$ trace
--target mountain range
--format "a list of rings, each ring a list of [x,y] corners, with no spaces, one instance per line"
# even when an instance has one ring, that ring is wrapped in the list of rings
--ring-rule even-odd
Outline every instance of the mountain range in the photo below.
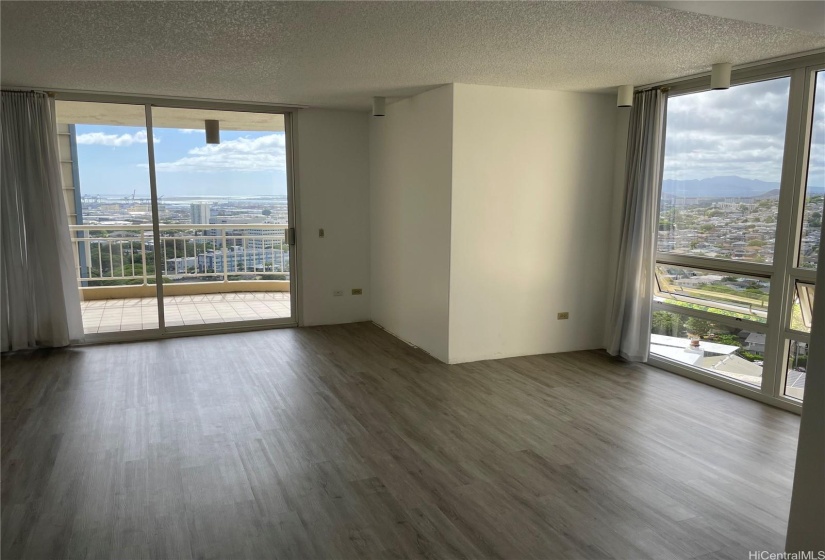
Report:
[[[719,176],[703,179],[681,180],[667,179],[663,180],[662,193],[674,196],[684,196],[714,198],[741,197],[766,198],[774,198],[778,196],[780,186],[778,182],[770,182],[753,179],[748,179],[736,176]],[[825,194],[825,188],[811,186],[808,194]]]

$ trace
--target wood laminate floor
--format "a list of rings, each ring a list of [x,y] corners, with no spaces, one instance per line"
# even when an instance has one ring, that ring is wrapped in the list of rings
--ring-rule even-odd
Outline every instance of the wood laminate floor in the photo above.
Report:
[[[350,325],[208,336],[12,355],[2,360],[2,559],[25,558],[542,558],[746,558],[749,550],[782,551],[789,504],[798,422],[797,416],[659,370],[613,361],[600,351],[545,355],[447,366],[367,323]]]

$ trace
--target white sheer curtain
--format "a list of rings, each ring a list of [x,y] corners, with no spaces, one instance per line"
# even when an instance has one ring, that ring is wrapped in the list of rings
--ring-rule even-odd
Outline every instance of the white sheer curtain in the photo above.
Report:
[[[630,361],[647,361],[649,351],[656,234],[658,226],[659,188],[661,182],[666,100],[666,94],[658,89],[635,93],[628,131],[622,227],[619,243],[618,260],[608,322],[606,348],[611,355],[619,355]]]
[[[2,96],[2,170],[0,178],[0,291],[2,298],[2,314],[0,321],[2,332],[2,351],[48,346],[64,346],[81,339],[83,332],[73,253],[69,236],[68,222],[62,190],[54,104],[44,92],[4,92]]]

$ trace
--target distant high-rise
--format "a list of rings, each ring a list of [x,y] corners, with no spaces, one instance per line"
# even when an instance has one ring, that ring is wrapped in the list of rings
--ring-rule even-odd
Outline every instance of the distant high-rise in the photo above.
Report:
[[[210,210],[213,203],[207,202],[190,203],[191,221],[192,224],[210,224]]]

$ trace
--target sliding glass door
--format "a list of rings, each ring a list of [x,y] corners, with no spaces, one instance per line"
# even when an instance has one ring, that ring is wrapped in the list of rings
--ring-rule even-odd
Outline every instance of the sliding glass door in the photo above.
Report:
[[[825,183],[825,97],[822,68],[808,66],[741,79],[727,91],[674,91],[668,102],[664,170],[661,192],[651,340],[651,361],[659,366],[706,376],[740,392],[752,392],[791,406],[803,399],[816,267],[819,261],[819,239]]]
[[[109,104],[82,102],[65,103],[57,101],[56,105],[62,177],[74,253],[85,335],[103,335],[112,336],[159,329],[152,210],[152,198],[147,141],[148,136],[145,107],[141,105]]]
[[[64,182],[87,338],[92,340],[161,335],[168,332],[295,324],[294,281],[291,192],[288,179],[287,116],[281,114],[57,100],[56,105],[60,132]]]
[[[152,126],[157,140],[154,145],[159,215],[161,224],[159,253],[164,264],[163,286],[164,322],[169,327],[267,321],[291,318],[289,230],[290,216],[286,185],[286,142],[283,115],[207,110],[152,107]],[[207,138],[204,128],[207,122],[213,123],[215,138]]]

